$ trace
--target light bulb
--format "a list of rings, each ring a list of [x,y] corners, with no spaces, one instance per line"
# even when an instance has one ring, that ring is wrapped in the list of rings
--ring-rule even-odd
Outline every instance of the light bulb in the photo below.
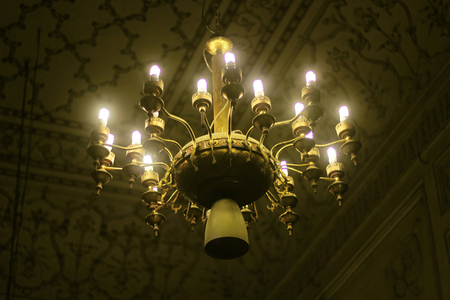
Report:
[[[346,121],[347,120],[349,116],[349,112],[347,106],[341,106],[339,110],[340,122]]]
[[[158,187],[156,186],[154,186],[153,188],[152,186],[152,190],[157,192],[158,191]]]
[[[138,131],[134,131],[132,134],[132,145],[140,145],[141,143],[141,133]]]
[[[286,165],[286,161],[281,161],[280,163],[282,172],[287,176],[288,176],[288,169]]]
[[[304,136],[306,137],[304,138],[313,139],[313,132],[312,131]]]
[[[157,118],[158,116],[159,118],[159,112],[158,111],[154,111],[153,113],[153,117]]]
[[[114,136],[113,134],[109,134],[108,137],[107,142],[106,140],[106,144],[113,144],[114,142]],[[104,146],[110,151],[112,150],[112,146]]]
[[[312,71],[308,71],[306,74],[306,86],[315,85],[316,80],[316,76],[314,72]]]
[[[331,164],[337,162],[337,155],[336,151],[333,147],[329,147],[327,151],[329,163]]]
[[[200,79],[197,84],[197,92],[199,93],[203,92],[206,93],[207,91],[207,81],[204,79]]]
[[[264,91],[262,81],[258,79],[253,82],[253,86],[255,97],[263,97],[264,95]]]
[[[153,161],[150,155],[146,154],[148,155],[145,155],[143,160],[144,164],[148,164],[153,163]],[[153,167],[151,166],[145,166],[145,171],[153,171]]]
[[[298,102],[296,103],[295,104],[295,115],[299,115],[302,111],[304,108],[304,104],[303,104],[299,102]]]
[[[233,53],[229,52],[227,52],[224,57],[226,65],[227,64],[231,63],[235,64],[236,63],[235,56]]]
[[[109,110],[105,108],[102,108],[99,113],[99,119],[101,124],[105,126],[107,125],[107,123],[109,116]]]
[[[150,69],[149,75],[155,77],[153,78],[159,79],[161,71],[159,67],[157,65],[153,65]]]

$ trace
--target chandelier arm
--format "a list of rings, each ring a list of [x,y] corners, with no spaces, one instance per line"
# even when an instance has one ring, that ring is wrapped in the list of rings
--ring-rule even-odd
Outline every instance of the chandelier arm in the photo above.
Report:
[[[303,167],[311,165],[309,164],[311,163],[300,164],[296,164],[288,163],[285,165],[293,167]]]
[[[301,112],[298,114],[293,118],[289,120],[277,122],[272,126],[272,128],[285,125],[288,125],[292,123],[297,120],[301,115],[302,117],[302,113]]]
[[[169,149],[166,147],[163,149],[169,157],[170,162],[174,161],[173,160],[173,156]]]
[[[347,141],[347,139],[343,139],[339,140],[325,144],[321,145],[317,145],[316,143],[315,147],[320,148],[326,147],[329,146]]]
[[[206,53],[206,48],[204,48],[203,51],[203,56],[205,63],[207,67],[210,71],[212,74],[212,70],[207,60]]]
[[[271,148],[270,152],[273,154],[273,152],[277,147],[287,144],[292,143],[292,144],[298,139],[300,138],[298,137],[296,138],[295,138],[291,140],[281,142],[275,145]]]
[[[253,204],[254,212],[255,210],[255,214],[254,218],[252,215],[252,218],[256,224],[257,221],[258,223],[259,217],[258,211],[256,207],[256,202],[251,203]]]
[[[319,180],[321,180],[333,182],[337,180],[337,179],[329,177],[319,177]]]
[[[288,144],[284,146],[278,150],[275,156],[275,157],[278,161],[278,158],[281,152],[289,147],[293,145],[293,143],[289,144]]]
[[[213,121],[210,125],[210,126],[211,131],[214,124],[217,119],[223,112],[228,105],[230,103],[227,101],[225,105],[224,105],[220,111],[216,116]]]
[[[232,129],[232,118],[233,106],[231,105],[229,106],[228,115],[228,143],[229,151],[231,154],[232,150],[232,141],[231,137]]]
[[[263,147],[264,141],[266,137],[268,134],[268,132],[261,134],[261,136],[260,141],[258,145],[259,149],[263,156],[266,161],[269,161],[269,158],[263,149]]]
[[[188,131],[192,139],[194,148],[196,148],[196,138],[194,133],[191,127],[188,123],[188,122],[181,118],[177,116],[171,114],[167,111],[165,107],[164,107],[160,110],[162,111],[170,118],[184,125]]]
[[[113,144],[109,144],[101,142],[101,145],[105,146],[109,146],[111,147],[120,149],[125,150],[133,150],[142,149],[143,147],[142,145],[138,146],[129,147],[131,146],[129,146],[125,147]]]
[[[157,136],[156,138],[155,136],[155,139],[161,141],[165,142],[169,142],[175,144],[179,150],[180,151],[182,151],[182,147],[179,143],[174,140],[166,139],[160,138],[162,137]]]
[[[214,164],[216,163],[216,159],[214,153],[214,140],[213,140],[211,127],[210,127],[208,119],[204,110],[201,110],[201,116],[204,121],[206,125],[207,131],[209,136],[209,140],[211,151],[211,152],[213,163]]]
[[[167,172],[170,168],[167,164],[160,162],[152,162],[154,163],[150,163],[144,164],[145,163],[141,163],[138,165],[144,167],[148,166],[152,166],[164,168]],[[106,168],[110,168],[112,167],[108,167]]]
[[[109,171],[120,171],[124,170],[122,168],[114,167],[106,167],[106,166],[103,168],[102,169]]]
[[[266,193],[266,195],[270,202],[276,206],[278,206],[280,202],[280,200],[275,197],[269,189]]]
[[[303,173],[303,172],[291,167],[287,167],[287,169],[295,172],[300,174],[301,176]]]

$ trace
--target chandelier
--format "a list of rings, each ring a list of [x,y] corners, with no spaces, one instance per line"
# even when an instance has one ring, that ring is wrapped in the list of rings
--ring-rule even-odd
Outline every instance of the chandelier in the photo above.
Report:
[[[361,147],[361,143],[352,139],[356,132],[355,127],[350,121],[347,107],[340,107],[340,122],[335,126],[338,140],[324,145],[316,144],[312,134],[317,121],[322,117],[324,110],[320,107],[321,92],[316,83],[316,75],[311,71],[306,74],[306,85],[301,91],[303,104],[295,104],[295,118],[279,122],[270,113],[272,101],[265,95],[261,79],[253,82],[255,98],[250,102],[254,117],[250,129],[244,134],[239,130],[233,130],[232,123],[234,109],[245,92],[241,84],[242,72],[236,63],[235,56],[231,53],[232,43],[229,39],[217,35],[206,42],[205,49],[211,56],[211,67],[207,64],[212,73],[213,94],[208,93],[206,79],[198,80],[197,91],[192,97],[192,106],[199,112],[202,126],[205,130],[204,135],[197,137],[187,121],[168,112],[163,101],[164,84],[158,66],[152,66],[143,88],[144,97],[140,101],[140,106],[148,115],[144,128],[149,137],[142,144],[140,131],[133,131],[131,145],[124,147],[115,145],[107,123],[109,113],[106,108],[100,111],[98,124],[93,128],[87,151],[94,161],[92,176],[97,185],[97,194],[113,177],[110,172],[123,172],[129,179],[130,189],[138,178],[146,190],[140,197],[150,212],[145,219],[157,237],[166,217],[159,211],[164,208],[170,208],[176,212],[182,207],[175,204],[180,193],[189,201],[183,213],[192,230],[198,221],[206,222],[204,246],[206,253],[215,258],[232,259],[244,255],[249,249],[247,229],[250,222],[259,219],[255,202],[265,195],[270,202],[269,210],[281,207],[286,211],[278,217],[286,226],[290,236],[299,217],[292,209],[296,207],[298,200],[294,192],[294,179],[288,175],[288,170],[300,174],[301,178],[309,181],[315,193],[318,181],[329,181],[328,191],[334,195],[340,205],[349,185],[342,181],[345,174],[343,164],[337,161],[336,150],[330,145],[341,144],[340,152],[348,156],[356,164],[357,154]],[[183,146],[176,141],[161,137],[165,128],[165,121],[159,117],[160,112],[168,118],[184,125],[191,141]],[[294,138],[274,144],[269,150],[264,143],[271,129],[280,126],[291,127]],[[293,147],[300,153],[300,163],[288,163],[279,160],[280,152]],[[122,167],[113,167],[115,155],[111,148],[124,149],[128,163]],[[326,177],[316,164],[320,157],[320,148],[327,148],[329,163],[326,168]],[[169,163],[152,161],[162,152],[168,156]],[[214,119],[211,124],[205,112],[212,107]],[[166,144],[174,144],[178,151],[175,155],[167,148]],[[259,141],[249,136],[253,131],[261,132]],[[153,168],[163,170],[158,173]]]

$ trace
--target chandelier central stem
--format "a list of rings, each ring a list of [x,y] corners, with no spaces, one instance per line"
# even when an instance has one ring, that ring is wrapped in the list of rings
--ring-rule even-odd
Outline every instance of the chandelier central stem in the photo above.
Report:
[[[226,110],[221,109],[229,102],[222,96],[221,91],[225,84],[223,82],[221,78],[221,71],[224,67],[224,56],[222,51],[217,51],[219,52],[212,56],[212,68],[213,90],[213,107],[214,119],[216,120],[214,124],[214,133],[223,132],[227,132],[227,126],[228,126]]]

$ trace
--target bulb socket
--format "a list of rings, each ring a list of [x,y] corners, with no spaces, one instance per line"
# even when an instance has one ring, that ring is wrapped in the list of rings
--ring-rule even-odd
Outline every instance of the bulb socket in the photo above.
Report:
[[[145,122],[145,126],[146,132],[150,135],[155,135],[159,136],[160,135],[164,132],[165,126],[165,121],[162,119],[158,117],[149,117]]]
[[[258,114],[263,113],[268,113],[271,109],[271,102],[269,98],[265,96],[260,96],[253,98],[253,100],[251,102],[251,106],[254,113],[258,115]]]
[[[194,108],[195,109],[199,111],[202,109],[206,110],[204,111],[208,110],[212,103],[212,97],[210,93],[206,92],[197,92],[193,94],[192,99],[192,104]]]
[[[338,162],[332,162],[334,163],[330,163],[326,168],[327,174],[328,177],[341,179],[342,178],[343,178],[345,174],[344,170],[344,166],[342,163]]]
[[[304,134],[305,135],[311,132],[311,127],[310,129],[309,123],[304,117],[300,117],[292,123],[292,130],[294,135],[297,136],[301,136],[301,134]]]
[[[155,186],[158,184],[159,180],[159,175],[157,172],[153,171],[145,171],[141,176],[141,183],[145,188],[149,188],[151,186]]]
[[[110,133],[110,129],[104,125],[103,124],[99,124],[92,129],[91,134],[91,143],[106,143],[108,136]]]
[[[132,162],[133,160],[138,161],[142,161],[145,153],[145,150],[142,148],[138,148],[140,149],[127,150],[126,152],[126,156],[129,161]],[[128,147],[134,147],[139,146],[141,145],[131,145]]]
[[[222,80],[226,85],[233,84],[238,84],[241,82],[242,78],[242,71],[241,69],[236,67],[236,64],[229,63],[226,67],[222,69],[222,75],[221,73]]]
[[[104,157],[100,162],[100,164],[106,166],[106,167],[110,167],[114,164],[115,158],[115,154],[111,151],[110,151],[108,156]]]
[[[315,105],[319,103],[321,99],[321,92],[317,85],[308,85],[302,88],[302,96],[303,102],[307,105]]]
[[[337,134],[340,139],[352,138],[356,133],[356,130],[354,125],[348,121],[343,121],[339,123],[338,123],[335,128]]]
[[[144,84],[143,91],[146,96],[152,96],[161,97],[164,91],[164,83],[161,79],[152,77],[150,77]]]

